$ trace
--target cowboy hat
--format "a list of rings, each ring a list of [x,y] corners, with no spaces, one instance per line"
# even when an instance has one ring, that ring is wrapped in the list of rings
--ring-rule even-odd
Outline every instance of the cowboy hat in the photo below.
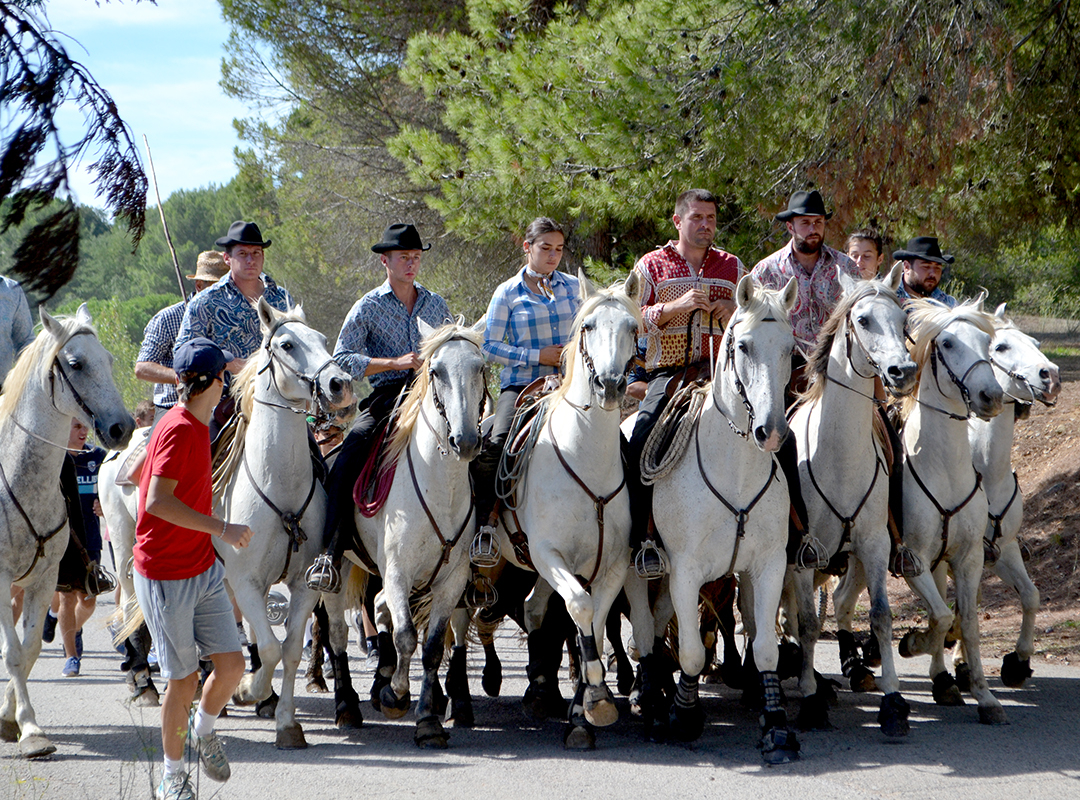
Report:
[[[921,259],[941,264],[952,264],[955,260],[953,254],[942,254],[937,237],[921,236],[910,239],[907,245],[907,249],[898,250],[893,252],[893,260],[910,261],[916,259]]]
[[[197,268],[194,274],[185,275],[187,279],[211,282],[215,282],[228,273],[229,269],[220,253],[216,251],[204,251],[197,256]]]
[[[777,221],[785,222],[797,216],[822,216],[828,219],[832,216],[832,212],[826,212],[822,197],[818,191],[814,190],[809,192],[798,191],[792,194],[786,210],[775,215]]]
[[[394,250],[419,250],[426,251],[430,249],[431,244],[423,245],[419,234],[414,225],[398,223],[388,226],[384,232],[382,240],[371,247],[372,252],[383,253]]]
[[[259,246],[265,248],[271,245],[271,240],[263,241],[260,229],[256,223],[239,220],[231,223],[227,235],[216,240],[215,245],[221,248],[226,248],[236,244]]]

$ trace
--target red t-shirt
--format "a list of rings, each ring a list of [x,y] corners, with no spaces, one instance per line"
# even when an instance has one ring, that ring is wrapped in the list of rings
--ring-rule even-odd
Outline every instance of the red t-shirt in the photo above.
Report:
[[[139,491],[138,516],[134,549],[134,564],[139,573],[152,580],[181,580],[198,575],[211,567],[215,557],[210,534],[181,527],[146,512],[146,497],[151,475],[178,481],[173,495],[199,513],[210,515],[212,510],[211,452],[208,427],[186,409],[176,405],[162,417],[151,436]]]

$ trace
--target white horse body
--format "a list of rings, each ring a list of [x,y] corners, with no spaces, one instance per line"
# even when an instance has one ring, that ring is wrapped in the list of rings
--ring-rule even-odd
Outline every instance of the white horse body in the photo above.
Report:
[[[945,600],[947,569],[951,570],[956,586],[956,606],[964,641],[975,644],[968,651],[971,674],[971,692],[979,704],[980,721],[998,724],[1006,720],[1000,703],[988,689],[979,651],[978,591],[983,565],[983,535],[986,528],[987,500],[973,467],[966,418],[971,414],[988,418],[1001,412],[1002,393],[988,359],[992,327],[989,316],[981,311],[981,301],[948,311],[927,303],[911,314],[916,330],[915,356],[921,371],[916,403],[905,422],[902,437],[904,448],[904,543],[924,562],[924,572],[906,581],[929,607],[930,624],[927,631],[912,631],[901,640],[900,655],[931,654],[930,676],[934,681],[934,696],[939,704],[958,705],[964,703],[945,665],[943,643],[954,617]]]
[[[69,540],[65,501],[58,483],[73,416],[93,428],[108,447],[126,444],[134,425],[112,380],[112,358],[94,335],[89,314],[83,304],[73,322],[57,322],[42,308],[40,314],[44,329],[23,354],[10,374],[0,406],[4,414],[0,427],[0,462],[9,488],[0,485],[0,597],[10,598],[12,585],[23,589],[23,639],[18,638],[10,602],[0,603],[0,630],[5,666],[10,676],[0,714],[0,739],[19,742],[22,754],[30,759],[56,751],[38,725],[27,689],[27,678],[41,650],[44,617],[56,587],[59,564]],[[19,395],[15,372],[24,369],[31,370]],[[45,358],[57,347],[55,357],[47,364]]]
[[[881,687],[885,693],[880,721],[888,734],[907,734],[907,706],[899,694],[899,684],[892,655],[892,620],[886,584],[891,542],[887,529],[889,484],[886,460],[873,432],[875,374],[895,395],[908,394],[914,386],[916,366],[908,354],[904,338],[906,316],[894,294],[902,274],[897,266],[884,282],[860,283],[841,273],[840,278],[845,294],[824,333],[831,343],[823,373],[816,357],[812,361],[815,398],[801,405],[791,419],[791,428],[799,453],[800,481],[808,515],[809,530],[824,546],[827,557],[847,548],[860,563],[870,587],[872,628],[882,655]],[[827,727],[827,703],[817,693],[813,655],[820,628],[816,607],[813,570],[797,571],[789,567],[789,578],[795,585],[798,606],[799,636],[803,660],[800,681],[804,702],[800,723],[803,727]]]
[[[258,353],[252,356],[254,373],[247,376],[254,386],[241,460],[215,503],[216,512],[228,521],[247,524],[254,534],[247,548],[236,549],[215,538],[215,548],[224,561],[227,583],[257,642],[261,666],[255,672],[246,673],[234,696],[238,703],[261,702],[272,695],[271,679],[279,661],[283,666],[282,692],[275,711],[277,748],[288,749],[306,747],[302,729],[295,719],[294,682],[304,642],[305,625],[319,597],[305,583],[304,572],[320,551],[326,499],[314,473],[305,411],[318,392],[334,407],[346,401],[351,377],[331,360],[322,335],[308,327],[299,308],[282,314],[260,299],[259,312],[265,339]],[[276,582],[286,582],[291,593],[284,643],[278,641],[267,618],[267,594]],[[280,513],[298,516],[298,532],[291,536]]]
[[[1002,667],[1002,681],[1008,686],[1020,686],[1031,673],[1030,658],[1034,651],[1035,616],[1039,607],[1039,593],[1027,573],[1017,537],[1023,518],[1023,499],[1011,462],[1016,415],[1011,408],[989,420],[973,419],[968,422],[968,437],[971,447],[974,467],[982,476],[989,509],[985,539],[997,549],[999,556],[993,564],[986,564],[999,578],[1019,593],[1023,613],[1021,628],[1014,653],[1006,655]],[[1041,353],[1038,342],[1018,329],[1004,317],[1005,307],[1003,303],[995,312],[995,332],[990,354],[1004,392],[1018,404],[1030,404],[1037,401],[1052,405],[1061,390],[1058,368]]]
[[[779,704],[778,649],[774,630],[785,574],[789,499],[786,481],[773,456],[789,430],[784,415],[784,389],[790,376],[790,358],[794,341],[788,318],[798,293],[793,278],[781,293],[758,288],[748,275],[741,280],[736,291],[737,309],[726,330],[710,392],[698,416],[696,434],[671,472],[654,483],[653,516],[670,561],[669,582],[670,599],[679,622],[679,661],[682,673],[672,712],[673,734],[684,739],[696,739],[703,729],[704,717],[697,694],[697,682],[705,661],[705,648],[698,634],[698,595],[703,584],[734,572],[739,577],[746,627],[752,638],[754,657],[766,680],[765,755],[776,762],[794,759],[798,749]],[[657,629],[664,620],[658,610]]]

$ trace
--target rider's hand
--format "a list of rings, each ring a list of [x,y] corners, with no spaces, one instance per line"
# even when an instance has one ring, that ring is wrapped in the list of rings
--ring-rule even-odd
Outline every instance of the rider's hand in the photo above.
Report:
[[[538,362],[542,365],[558,367],[561,362],[561,354],[563,349],[563,345],[552,345],[541,348]]]
[[[691,288],[683,295],[675,301],[665,303],[665,310],[671,313],[687,313],[698,309],[707,311],[711,310],[711,305],[709,300],[707,291],[702,288]]]
[[[246,525],[230,523],[226,524],[221,536],[222,540],[234,547],[240,548],[247,547],[253,535],[251,529]]]
[[[722,327],[726,327],[727,324],[734,312],[736,307],[735,303],[732,299],[724,298],[719,298],[711,302],[710,308],[712,316],[719,322]]]
[[[422,362],[419,356],[415,352],[411,352],[392,360],[395,369],[403,371],[410,370],[416,370],[420,368]]]

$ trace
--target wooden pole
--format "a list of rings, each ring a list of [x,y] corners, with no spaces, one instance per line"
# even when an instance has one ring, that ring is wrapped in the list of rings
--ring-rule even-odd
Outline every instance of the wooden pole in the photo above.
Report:
[[[177,278],[182,299],[186,306],[188,300],[186,289],[182,273],[165,218],[162,201],[159,193],[155,170],[149,145],[146,135],[144,133],[143,137],[146,148],[151,177],[166,241],[171,255]]]

